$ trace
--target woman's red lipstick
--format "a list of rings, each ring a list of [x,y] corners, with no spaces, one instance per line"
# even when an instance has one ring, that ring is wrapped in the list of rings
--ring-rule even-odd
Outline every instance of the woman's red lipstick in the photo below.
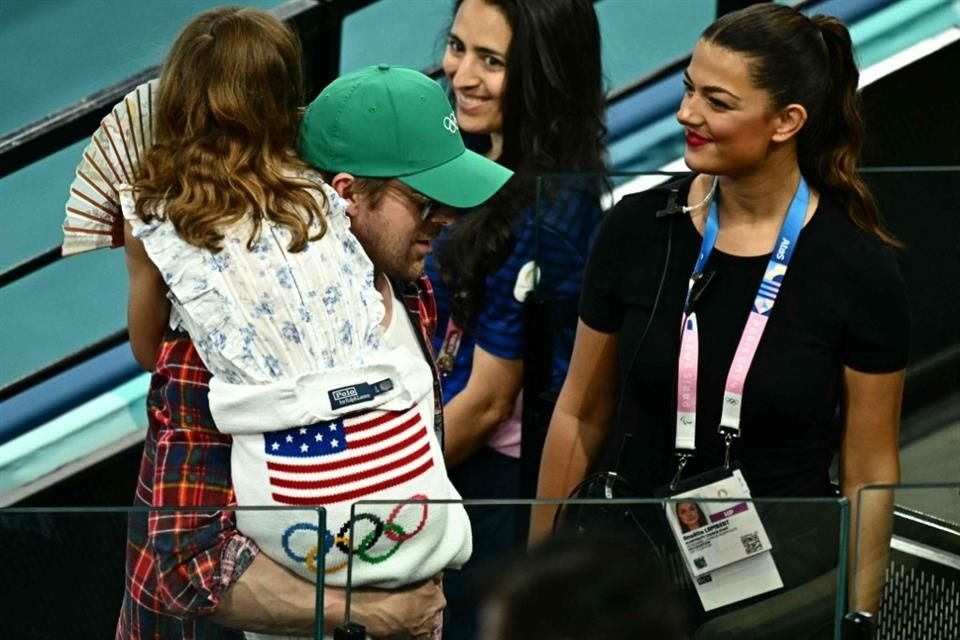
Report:
[[[686,145],[693,147],[700,147],[712,141],[699,135],[691,131],[687,131],[685,135]]]

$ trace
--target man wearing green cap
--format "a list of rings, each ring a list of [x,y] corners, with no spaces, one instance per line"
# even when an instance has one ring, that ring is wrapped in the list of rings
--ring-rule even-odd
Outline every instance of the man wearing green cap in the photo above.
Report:
[[[384,300],[386,333],[417,348],[426,360],[430,359],[430,333],[435,329],[435,309],[428,280],[422,273],[424,260],[442,226],[452,221],[453,209],[471,207],[488,199],[509,179],[511,172],[464,148],[452,107],[439,85],[417,71],[379,64],[334,80],[308,107],[301,123],[299,149],[303,158],[322,173],[328,183],[345,202],[352,230],[374,265],[374,283]],[[181,431],[197,431],[176,460],[163,458],[145,448],[140,481],[168,495],[176,494],[180,508],[206,507],[202,515],[178,514],[137,533],[144,541],[129,548],[136,568],[129,570],[122,619],[166,618],[150,626],[167,630],[154,637],[198,638],[207,635],[205,619],[230,628],[254,629],[262,633],[311,634],[315,613],[315,587],[267,557],[238,528],[228,509],[236,505],[230,468],[231,437],[216,430],[207,402],[210,375],[186,334],[168,334],[161,347],[151,388],[163,387],[163,399],[180,412]],[[428,637],[438,628],[440,617],[436,584],[427,584],[395,591],[353,590],[351,604],[354,620],[366,623],[371,634]],[[343,591],[326,588],[326,627],[342,613]],[[442,417],[436,368],[429,367],[434,376],[431,403],[435,432],[442,443]],[[227,509],[211,518],[210,506]],[[157,571],[139,572],[139,567],[153,564]],[[163,612],[156,610],[159,593]]]
[[[401,67],[378,65],[349,74],[333,82],[308,106],[301,125],[299,147],[301,157],[324,174],[331,186],[349,203],[348,212],[352,217],[352,229],[379,272],[398,282],[411,282],[421,275],[426,254],[441,225],[449,222],[450,208],[476,207],[495,193],[511,175],[510,171],[464,147],[453,109],[439,85],[420,72]],[[396,207],[406,210],[409,215],[391,212]]]

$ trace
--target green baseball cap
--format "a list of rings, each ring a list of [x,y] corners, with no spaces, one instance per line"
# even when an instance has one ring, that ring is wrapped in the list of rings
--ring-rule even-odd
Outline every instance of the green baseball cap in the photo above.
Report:
[[[330,172],[344,172],[366,178],[395,178],[431,199],[456,208],[474,207],[489,199],[512,176],[512,171],[464,147],[453,108],[440,85],[419,71],[399,66],[377,65],[364,68],[341,77],[327,86],[307,108],[299,129],[299,152],[302,158],[316,168]]]

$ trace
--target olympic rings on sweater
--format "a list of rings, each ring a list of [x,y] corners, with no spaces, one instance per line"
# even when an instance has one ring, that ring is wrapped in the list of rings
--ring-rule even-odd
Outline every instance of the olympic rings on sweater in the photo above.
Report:
[[[416,494],[409,499],[417,503],[404,502],[396,505],[390,512],[385,521],[378,514],[365,512],[356,513],[339,528],[335,536],[329,529],[323,532],[322,548],[324,556],[328,556],[334,548],[348,558],[344,561],[325,568],[325,573],[335,573],[345,568],[352,554],[368,564],[379,564],[388,560],[398,552],[403,543],[423,532],[430,514],[426,495]],[[313,544],[305,554],[297,553],[295,546],[303,549],[302,545],[295,545],[293,539],[298,532],[319,536],[320,530],[317,525],[307,522],[299,522],[286,528],[281,537],[281,545],[288,558],[294,562],[304,564],[311,573],[317,573],[320,544]],[[421,510],[418,524],[408,532],[399,522],[405,506],[414,507],[419,506]],[[383,539],[394,543],[389,548],[373,550]],[[350,538],[351,524],[359,540],[355,546]],[[369,528],[362,536],[359,530]],[[364,522],[367,526],[361,527]]]

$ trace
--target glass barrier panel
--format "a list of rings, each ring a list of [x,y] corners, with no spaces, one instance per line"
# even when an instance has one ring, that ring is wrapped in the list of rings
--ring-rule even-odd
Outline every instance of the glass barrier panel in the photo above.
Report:
[[[345,556],[350,620],[362,625],[363,608],[377,589],[430,591],[441,580],[446,602],[443,638],[491,640],[502,637],[555,637],[562,629],[571,640],[605,637],[770,639],[772,630],[781,638],[838,638],[845,606],[849,504],[841,498],[775,500],[702,497],[695,499],[481,500],[366,500],[354,503],[348,524],[350,556]],[[527,545],[531,509],[555,511],[562,506],[553,534],[533,546]],[[438,624],[441,618],[426,608],[424,624]]]
[[[0,630],[1,638],[109,638],[118,633],[118,619],[125,625],[122,636],[127,638],[135,627],[150,637],[194,637],[200,640],[247,638],[253,640],[259,636],[220,626],[205,616],[186,616],[210,605],[211,591],[196,585],[217,583],[228,570],[222,563],[231,562],[239,566],[250,561],[249,547],[228,548],[223,531],[235,521],[239,530],[255,541],[265,555],[292,572],[287,579],[324,583],[324,554],[326,515],[324,508],[239,507],[226,511],[216,507],[183,509],[93,508],[0,508],[0,599],[3,603]],[[316,589],[315,640],[323,640],[325,588]],[[345,597],[335,593],[337,599],[327,603],[333,615],[342,615],[335,605]],[[277,583],[278,592],[293,583]],[[166,616],[153,613],[150,609],[169,612]],[[183,530],[182,538],[172,533]]]
[[[851,610],[875,613],[876,640],[890,640],[906,638],[923,638],[927,640],[953,640],[960,628],[960,482],[866,486],[859,492],[856,504],[852,552],[854,559],[852,573]]]

